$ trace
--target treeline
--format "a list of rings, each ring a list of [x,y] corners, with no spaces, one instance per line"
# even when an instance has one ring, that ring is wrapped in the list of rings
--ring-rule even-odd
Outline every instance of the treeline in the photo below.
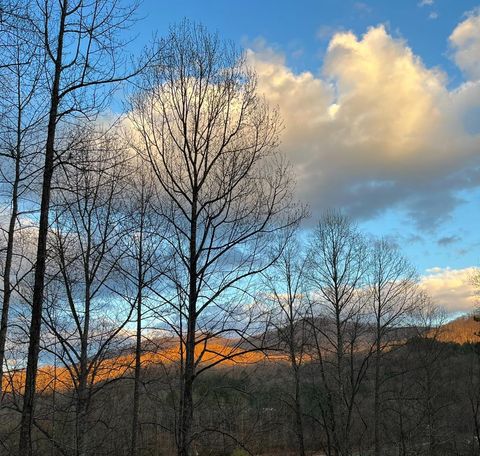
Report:
[[[1,388],[0,454],[33,455],[141,455],[248,454],[405,455],[478,454],[479,430],[478,358],[475,347],[462,351],[436,342],[442,316],[419,287],[416,272],[391,240],[368,238],[341,212],[327,211],[309,233],[298,229],[308,211],[294,199],[294,175],[278,148],[282,123],[278,113],[257,91],[256,77],[243,52],[198,25],[184,22],[172,28],[166,38],[155,40],[137,61],[124,53],[138,6],[110,0],[49,0],[34,2],[13,1],[0,3],[0,139],[2,195],[0,370]],[[454,380],[446,374],[447,363],[459,362],[458,373],[467,371],[470,382],[453,405]],[[106,114],[110,101],[124,92],[125,111],[118,115]],[[457,412],[465,426],[454,426]]]

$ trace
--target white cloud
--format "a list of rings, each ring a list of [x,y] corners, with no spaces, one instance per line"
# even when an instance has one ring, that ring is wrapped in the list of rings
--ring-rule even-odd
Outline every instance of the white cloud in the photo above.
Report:
[[[420,284],[428,293],[432,297],[435,304],[440,306],[449,312],[468,312],[473,310],[478,304],[478,298],[476,295],[477,291],[472,282],[472,278],[479,271],[474,268],[455,269],[435,267],[427,270],[427,274],[422,277]]]
[[[417,4],[421,7],[426,6],[430,6],[434,4],[434,0],[421,0],[419,4]]]
[[[363,2],[355,2],[354,5],[353,5],[356,10],[365,13],[370,13],[372,12],[372,8],[370,6]]]
[[[480,135],[468,133],[463,123],[469,112],[480,108],[480,82],[467,82],[455,90],[448,90],[446,74],[436,68],[428,68],[402,40],[391,37],[383,26],[371,28],[360,38],[350,32],[337,32],[330,41],[319,76],[309,72],[295,73],[286,64],[283,55],[265,47],[249,52],[249,57],[258,72],[260,90],[270,102],[279,106],[286,125],[282,147],[296,168],[299,184],[300,196],[310,203],[314,215],[327,207],[343,207],[353,215],[371,216],[395,205],[401,205],[424,226],[430,226],[447,215],[458,203],[457,190],[480,185],[478,154]]]
[[[480,80],[480,8],[469,14],[467,18],[456,27],[450,36],[449,40],[453,50],[453,58],[459,68],[461,68],[465,75],[471,79]]]

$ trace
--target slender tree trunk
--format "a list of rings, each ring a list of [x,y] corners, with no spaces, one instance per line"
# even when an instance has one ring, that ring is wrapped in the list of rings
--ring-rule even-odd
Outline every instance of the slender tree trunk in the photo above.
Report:
[[[185,361],[183,385],[183,394],[181,412],[181,417],[179,435],[179,456],[188,456],[191,440],[193,416],[193,384],[195,376],[195,356],[196,334],[196,320],[197,316],[196,312],[197,296],[197,247],[196,243],[197,231],[197,192],[194,190],[192,201],[190,232],[189,261],[189,305],[188,314],[187,337],[185,349]]]
[[[188,326],[186,346],[185,350],[186,354],[184,378],[183,383],[184,383],[183,400],[181,413],[182,413],[180,426],[180,439],[179,456],[187,456],[190,454],[189,450],[191,438],[191,432],[193,417],[193,396],[194,366],[195,334],[196,318],[190,317]]]
[[[11,272],[13,255],[15,228],[17,222],[18,212],[18,190],[20,174],[20,167],[19,158],[17,154],[15,170],[15,178],[13,186],[12,199],[12,210],[9,222],[7,237],[7,242],[5,264],[3,275],[3,290],[2,315],[0,325],[0,405],[3,400],[3,369],[5,358],[5,351],[7,335],[10,304],[12,288],[11,285]]]
[[[51,427],[51,456],[55,456],[56,454],[56,411],[56,405],[57,383],[57,343],[55,339],[54,346],[54,372],[53,377],[52,400],[52,404]]]
[[[325,366],[321,349],[316,336],[315,337],[316,347],[319,359],[321,377],[326,393],[327,411],[322,411],[322,415],[327,439],[327,456],[338,455],[338,446],[336,443],[336,423],[334,410],[332,393],[328,384],[325,370]]]
[[[325,411],[322,410],[322,417],[324,425],[326,436],[326,452],[327,456],[332,456],[332,447],[330,425],[331,425],[330,420],[326,415]]]
[[[90,335],[91,297],[92,282],[93,278],[90,269],[90,265],[92,246],[91,230],[88,229],[84,268],[85,286],[84,304],[85,302],[83,329],[81,332],[80,369],[79,384],[77,394],[77,403],[78,407],[77,414],[77,456],[86,456],[86,423],[88,408],[88,377],[89,373],[88,364],[89,339]],[[91,221],[88,217],[87,227],[91,227]]]
[[[45,276],[47,249],[47,238],[49,226],[49,218],[51,187],[54,165],[55,140],[58,115],[58,109],[60,101],[60,81],[62,70],[63,43],[68,0],[64,0],[60,18],[54,75],[51,93],[44,166],[41,203],[39,223],[32,305],[32,310],[29,334],[29,341],[24,398],[20,427],[19,446],[19,455],[24,456],[30,456],[32,452],[32,445],[31,436],[33,424],[34,405],[39,352],[40,348],[40,338]]]
[[[132,433],[131,442],[131,456],[137,456],[137,436],[139,429],[139,410],[140,392],[141,370],[142,340],[142,304],[144,279],[143,274],[143,239],[144,217],[144,202],[143,187],[142,189],[142,203],[140,224],[139,231],[139,246],[137,267],[138,275],[137,314],[136,337],[135,362],[134,382],[133,401]]]
[[[134,382],[133,401],[132,433],[131,444],[131,456],[136,456],[137,452],[137,436],[139,429],[139,410],[141,371],[141,358],[142,350],[141,346],[142,340],[142,320],[141,322],[142,314],[142,300],[141,293],[140,291],[137,303],[137,330],[136,339],[135,362]]]
[[[380,371],[380,363],[381,351],[380,330],[379,323],[377,320],[377,336],[375,344],[375,367],[374,390],[374,446],[375,456],[382,456],[382,449],[380,439]]]
[[[345,456],[349,456],[349,439],[346,416],[344,398],[345,389],[343,371],[343,354],[344,356],[343,349],[344,341],[342,332],[340,311],[337,308],[336,313],[336,335],[337,339],[336,362],[337,376],[336,401],[336,405],[338,412],[337,426],[339,423],[340,427],[339,433],[335,432],[335,438],[337,450],[339,455]],[[336,290],[336,302],[339,303],[338,294]]]
[[[87,246],[85,272],[86,281],[85,300],[85,310],[83,330],[81,334],[80,360],[79,365],[79,379],[77,393],[76,435],[76,456],[86,456],[86,423],[88,408],[88,353],[90,317],[90,286],[89,271],[88,267],[90,258],[89,254],[91,246],[90,241],[90,237],[88,237]]]
[[[303,427],[303,413],[301,404],[300,389],[300,378],[298,370],[298,365],[294,364],[295,390],[295,407],[296,429],[296,433],[298,448],[298,452],[299,456],[305,456],[304,434]]]
[[[297,360],[297,353],[295,345],[295,339],[296,337],[294,324],[295,324],[293,312],[293,301],[290,297],[289,304],[289,339],[290,355],[291,367],[293,372],[294,382],[294,400],[295,422],[295,430],[298,448],[298,452],[299,456],[305,456],[304,436],[303,427],[303,413],[301,403],[301,395],[300,374],[299,370],[300,366]]]
[[[77,393],[77,405],[76,428],[76,456],[85,456],[86,452],[86,423],[88,407],[88,393],[87,389],[88,379],[88,370],[87,366],[88,360],[88,323],[84,324],[87,328],[82,337],[80,360],[80,375]],[[89,319],[88,310],[85,317],[86,321]]]
[[[77,401],[76,433],[76,452],[77,456],[86,456],[86,423],[88,406],[87,387],[87,383],[86,374],[84,374],[82,379],[80,380],[79,385]]]
[[[21,138],[22,116],[22,111],[20,95],[20,79],[19,77],[17,89],[17,103],[18,109],[17,114],[15,158],[15,172],[12,191],[12,208],[9,221],[7,236],[7,241],[5,263],[3,274],[3,290],[2,313],[0,325],[0,405],[3,400],[3,380],[5,356],[5,351],[8,327],[9,313],[12,289],[11,282],[11,273],[13,257],[15,229],[18,216],[18,196],[21,173]]]

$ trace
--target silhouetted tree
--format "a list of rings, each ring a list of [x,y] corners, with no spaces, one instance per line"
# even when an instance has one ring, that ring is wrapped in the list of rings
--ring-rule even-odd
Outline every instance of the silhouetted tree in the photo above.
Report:
[[[365,376],[371,352],[367,340],[362,336],[365,331],[365,315],[366,302],[364,289],[367,283],[368,261],[368,252],[366,242],[356,226],[345,216],[338,212],[330,211],[321,218],[311,238],[307,275],[311,297],[310,324],[314,340],[313,346],[321,374],[321,400],[322,418],[327,439],[327,455],[351,456],[351,429],[358,391]],[[362,350],[367,352],[364,356],[359,356]]]
[[[27,2],[28,21],[34,36],[30,44],[43,54],[41,61],[44,86],[47,90],[48,119],[44,135],[45,141],[41,182],[41,200],[38,221],[38,234],[29,340],[24,399],[19,438],[19,454],[26,455],[32,454],[31,435],[33,420],[36,376],[38,364],[47,253],[47,242],[53,173],[61,152],[57,134],[68,119],[92,119],[102,110],[114,83],[121,82],[128,78],[118,33],[131,22],[134,7],[124,7],[119,1],[101,0],[46,0],[42,2]]]
[[[194,399],[194,382],[202,370],[234,355],[233,347],[228,353],[210,353],[221,358],[200,368],[199,363],[209,356],[209,341],[224,334],[235,333],[246,339],[246,327],[253,329],[245,301],[245,291],[249,278],[266,269],[274,261],[270,247],[277,233],[295,224],[300,215],[292,212],[292,181],[288,168],[276,151],[280,123],[276,111],[269,109],[262,98],[257,95],[255,75],[246,65],[244,55],[200,26],[185,22],[171,30],[169,37],[160,43],[158,63],[147,74],[143,83],[147,90],[134,97],[131,118],[143,140],[143,147],[168,202],[163,212],[171,233],[170,247],[176,259],[176,271],[170,274],[172,294],[166,299],[177,315],[172,324],[180,339],[181,371],[179,413],[176,435],[179,455],[188,455],[196,435],[193,429]],[[235,313],[244,314],[247,324],[229,317]]]
[[[115,359],[115,344],[121,331],[128,322],[133,311],[132,303],[119,300],[111,290],[118,287],[118,266],[125,254],[121,240],[127,235],[122,229],[122,219],[126,216],[122,209],[124,192],[127,188],[125,154],[121,144],[112,137],[112,133],[95,132],[90,130],[76,132],[77,141],[70,164],[63,166],[55,181],[56,187],[53,194],[52,223],[49,250],[52,258],[49,270],[49,295],[53,302],[48,302],[44,319],[49,331],[59,343],[62,351],[53,354],[59,358],[69,374],[74,392],[75,414],[75,456],[87,455],[87,431],[89,410],[92,396],[102,384],[110,379],[109,369],[120,368],[103,364],[105,358]]]
[[[385,239],[381,239],[374,242],[370,260],[369,282],[371,307],[373,313],[375,329],[374,344],[374,443],[375,456],[383,455],[381,433],[382,418],[381,414],[382,400],[382,387],[386,377],[381,373],[382,364],[382,356],[387,348],[392,348],[392,342],[389,338],[390,333],[398,327],[407,322],[407,317],[411,316],[418,302],[418,292],[416,280],[416,271],[395,245]]]
[[[39,133],[43,124],[43,110],[40,84],[41,78],[41,62],[36,48],[30,42],[32,35],[28,27],[28,22],[21,17],[24,12],[13,3],[7,5],[0,24],[0,48],[2,52],[0,56],[0,156],[2,160],[0,171],[3,185],[6,191],[4,203],[9,209],[7,226],[1,228],[5,244],[1,249],[2,257],[2,306],[0,328],[0,379],[3,377],[10,307],[11,302],[22,280],[31,267],[22,257],[21,249],[17,245],[20,234],[22,216],[26,217],[30,209],[25,203],[34,191],[31,187],[35,177],[36,159],[39,154]],[[0,382],[0,403],[3,398],[1,380]]]
[[[306,321],[308,317],[308,305],[305,284],[307,259],[299,243],[295,239],[291,239],[287,244],[272,268],[265,272],[265,299],[271,303],[273,315],[271,332],[275,333],[274,337],[278,340],[278,349],[287,355],[290,364],[293,381],[293,393],[290,393],[289,389],[281,391],[282,399],[290,406],[295,418],[295,433],[298,449],[298,455],[305,456],[305,443],[303,421],[304,420],[302,402],[302,385],[301,370],[304,363],[308,361],[308,325]]]

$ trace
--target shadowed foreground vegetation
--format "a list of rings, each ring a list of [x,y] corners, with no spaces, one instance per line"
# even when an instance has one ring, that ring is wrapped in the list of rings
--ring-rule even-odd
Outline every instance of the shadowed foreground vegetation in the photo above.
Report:
[[[448,342],[459,337],[476,337],[472,331],[477,323],[471,316],[446,325],[436,341],[431,331],[422,331],[411,339],[393,342],[383,365],[382,436],[383,455],[477,455],[479,450],[477,432],[480,378],[480,344]],[[196,413],[194,454],[205,455],[297,455],[294,416],[292,412],[294,394],[290,363],[280,353],[272,351],[266,354],[258,353],[210,370],[198,382],[195,395]],[[93,393],[89,408],[87,430],[88,454],[128,455],[131,429],[133,355],[125,354],[108,360],[102,372],[110,372],[107,381],[101,372],[92,388]],[[140,455],[169,455],[175,453],[175,407],[178,401],[177,357],[171,351],[158,349],[156,353],[145,353],[142,359],[142,397],[140,406],[138,448]],[[51,368],[43,368],[39,378],[40,392],[34,437],[38,454],[69,454],[75,443],[75,405],[74,394],[69,385],[62,381],[62,370],[58,369],[56,383]],[[324,423],[325,390],[320,379],[321,370],[315,360],[304,362],[301,368],[301,397],[306,454],[327,454],[328,438]],[[351,432],[352,455],[372,455],[373,368],[368,367],[358,395]],[[16,407],[15,394],[7,390],[7,406],[2,412],[0,436],[5,446],[14,445],[19,416]],[[361,354],[352,361],[360,364],[363,358]],[[211,349],[223,349],[220,342]],[[111,373],[114,365],[120,366]]]

